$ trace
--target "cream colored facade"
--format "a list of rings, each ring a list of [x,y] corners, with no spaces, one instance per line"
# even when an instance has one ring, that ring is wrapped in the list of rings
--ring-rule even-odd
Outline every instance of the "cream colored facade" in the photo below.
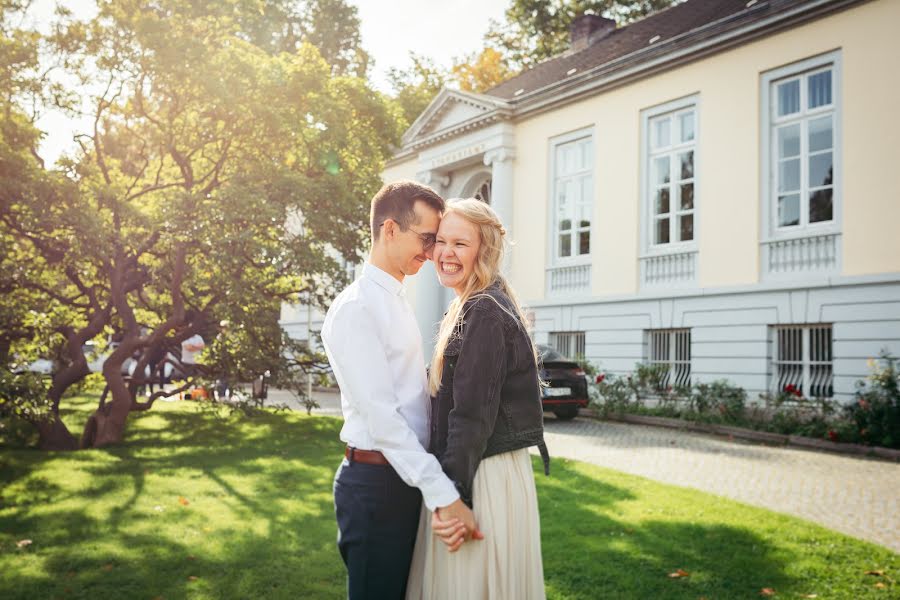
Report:
[[[843,134],[842,199],[843,205],[841,274],[849,276],[900,272],[900,191],[888,181],[900,162],[900,119],[895,117],[900,96],[900,41],[891,31],[900,20],[900,2],[889,0],[869,3],[648,78],[577,103],[515,123],[514,228],[516,235],[512,277],[522,295],[532,301],[545,299],[550,140],[556,136],[585,128],[593,129],[595,152],[594,226],[596,245],[592,250],[591,295],[598,297],[635,294],[639,291],[640,173],[641,110],[686,96],[698,95],[698,238],[699,285],[705,288],[755,284],[760,281],[761,126],[760,107],[760,77],[765,71],[838,49],[842,58],[841,123]]]
[[[851,398],[855,382],[868,374],[867,361],[884,349],[900,357],[900,194],[893,180],[900,161],[900,120],[896,116],[900,95],[900,40],[892,31],[900,19],[900,0],[807,0],[786,6],[782,13],[696,43],[672,44],[671,57],[654,58],[564,85],[511,99],[443,90],[405,135],[402,148],[384,171],[384,180],[419,179],[446,197],[472,196],[480,182],[492,181],[491,201],[513,238],[508,276],[534,316],[534,339],[586,357],[608,372],[625,373],[639,362],[665,362],[678,382],[726,379],[744,387],[751,397],[795,382],[806,394]],[[788,229],[775,227],[773,91],[778,81],[826,67],[832,74],[833,218],[827,223]],[[648,122],[656,113],[674,106],[690,106],[695,114],[693,241],[671,251],[649,243]],[[590,135],[590,252],[574,260],[554,260],[555,143]],[[431,265],[406,283],[427,347],[451,294],[438,286]]]

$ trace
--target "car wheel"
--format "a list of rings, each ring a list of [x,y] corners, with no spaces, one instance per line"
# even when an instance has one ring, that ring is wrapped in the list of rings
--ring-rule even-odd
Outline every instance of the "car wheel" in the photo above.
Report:
[[[575,418],[578,414],[579,410],[577,406],[569,406],[565,407],[558,408],[553,411],[557,418],[561,420],[571,420]]]

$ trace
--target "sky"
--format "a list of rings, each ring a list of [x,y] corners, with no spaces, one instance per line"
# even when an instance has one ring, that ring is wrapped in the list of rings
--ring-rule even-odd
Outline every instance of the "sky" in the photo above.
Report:
[[[449,66],[453,59],[479,50],[490,19],[501,19],[510,0],[347,0],[358,7],[363,47],[374,58],[371,78],[375,87],[383,91],[389,91],[386,75],[392,67],[408,67],[410,51],[430,57],[439,65]],[[48,112],[38,121],[39,127],[47,133],[39,149],[40,154],[48,164],[53,164],[63,152],[69,151],[74,145],[72,138],[76,132],[86,130],[90,125],[90,120],[73,121],[58,112]],[[39,23],[50,22],[57,0],[36,0],[32,9],[32,18]],[[90,18],[95,12],[93,0],[61,0],[78,18]]]

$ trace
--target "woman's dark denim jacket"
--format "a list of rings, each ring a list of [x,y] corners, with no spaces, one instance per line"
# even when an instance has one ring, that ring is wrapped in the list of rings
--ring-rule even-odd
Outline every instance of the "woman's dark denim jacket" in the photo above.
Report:
[[[545,472],[549,472],[549,459],[543,439],[543,413],[538,375],[532,343],[509,298],[496,283],[464,305],[462,322],[448,342],[445,352],[440,391],[432,399],[432,411],[430,452],[438,457],[445,473],[454,481],[463,501],[471,507],[473,480],[481,460],[493,455],[537,445],[544,460]]]

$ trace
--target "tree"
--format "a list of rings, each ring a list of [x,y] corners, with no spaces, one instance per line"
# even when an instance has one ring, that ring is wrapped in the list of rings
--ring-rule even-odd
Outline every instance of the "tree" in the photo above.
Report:
[[[410,52],[411,67],[404,69],[393,68],[389,70],[388,79],[394,92],[393,96],[403,114],[406,128],[412,124],[416,119],[440,91],[450,80],[450,74],[444,69],[436,65],[432,59]]]
[[[502,52],[510,68],[515,72],[531,67],[568,49],[570,27],[575,18],[584,14],[604,15],[624,25],[675,3],[680,0],[513,0],[506,11],[504,24],[493,21],[485,37],[486,43]]]
[[[494,48],[486,47],[480,53],[466,57],[456,62],[452,68],[452,74],[462,90],[474,92],[483,92],[499,84],[513,76],[514,72],[510,69],[502,53]]]
[[[361,45],[360,22],[357,8],[342,0],[262,0],[258,10],[239,10],[236,15],[242,34],[256,46],[272,54],[282,52],[295,53],[303,42],[313,44],[335,74],[348,74],[363,77],[367,74],[370,58]],[[233,14],[236,8],[225,2],[223,6],[226,14]],[[202,11],[208,11],[209,7],[204,6]]]
[[[105,0],[94,20],[84,26],[69,20],[56,41],[65,63],[85,82],[102,82],[92,100],[93,130],[77,138],[81,149],[61,163],[66,177],[50,199],[26,191],[12,196],[3,221],[3,232],[53,267],[39,289],[70,317],[55,328],[64,341],[66,359],[53,378],[51,416],[41,433],[44,447],[72,448],[79,444],[58,418],[61,394],[88,373],[82,344],[101,335],[117,335],[118,344],[102,365],[108,389],[81,435],[82,448],[120,442],[130,412],[148,409],[168,392],[157,392],[142,402],[135,394],[152,356],[201,331],[212,337],[219,318],[226,317],[237,326],[265,334],[265,315],[280,301],[312,296],[322,303],[343,283],[344,273],[340,258],[357,259],[367,233],[367,202],[380,185],[381,168],[400,132],[400,114],[361,78],[337,72],[310,42],[301,40],[295,52],[280,52],[253,44],[242,2],[183,3],[176,0],[158,0],[149,9],[136,0]],[[137,363],[132,379],[122,373],[123,364],[134,356]],[[289,31],[290,23],[273,24],[270,30]],[[284,229],[290,219],[300,221],[300,228]]]

